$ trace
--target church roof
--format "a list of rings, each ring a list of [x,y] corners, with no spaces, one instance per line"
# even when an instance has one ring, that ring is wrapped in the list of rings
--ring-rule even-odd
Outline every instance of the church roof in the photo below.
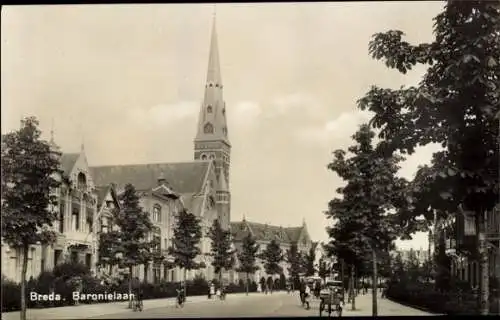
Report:
[[[299,227],[283,228],[283,227],[245,221],[239,222],[231,222],[231,232],[235,241],[241,241],[250,232],[254,236],[257,241],[269,241],[276,240],[280,242],[289,243],[298,241],[303,228],[304,227]]]
[[[63,153],[60,158],[60,164],[61,168],[66,175],[69,175],[80,155],[79,153]]]
[[[141,164],[137,165],[124,165],[110,166],[90,167],[91,174],[95,185],[98,186],[108,185],[114,183],[118,189],[122,189],[125,185],[129,183],[133,184],[136,190],[149,190],[158,185],[158,178],[161,177],[165,179],[175,192],[182,194],[189,193],[195,194],[201,191],[206,175],[206,173],[209,168],[209,162],[201,161],[196,162],[174,163]]]

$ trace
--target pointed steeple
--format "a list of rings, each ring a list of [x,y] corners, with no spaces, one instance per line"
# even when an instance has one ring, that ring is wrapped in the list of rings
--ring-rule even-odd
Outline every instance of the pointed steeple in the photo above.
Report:
[[[206,81],[205,88],[204,99],[200,109],[198,126],[195,141],[223,141],[229,145],[228,132],[226,117],[226,113],[225,102],[223,98],[223,87],[220,66],[220,59],[218,45],[218,40],[216,26],[216,17],[214,12],[212,24],[212,28]]]
[[[60,149],[58,145],[57,145],[55,141],[54,124],[54,119],[52,119],[51,125],[50,136],[49,145],[52,151],[56,151],[56,152],[60,151]]]

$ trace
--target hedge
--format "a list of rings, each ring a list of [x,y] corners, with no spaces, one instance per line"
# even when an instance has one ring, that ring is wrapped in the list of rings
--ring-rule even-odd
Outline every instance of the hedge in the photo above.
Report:
[[[102,283],[102,281],[91,276],[89,271],[85,267],[69,264],[63,264],[55,267],[52,272],[45,272],[35,279],[30,279],[27,283],[27,300],[28,308],[42,308],[66,306],[76,304],[71,297],[73,291],[77,291],[80,286],[82,292],[97,294],[107,292],[128,292],[128,281],[118,281],[110,284]],[[1,286],[2,294],[2,307],[1,312],[8,312],[20,310],[20,284],[11,281],[2,276],[2,282]],[[162,281],[163,282],[153,284],[149,283],[142,283],[143,299],[171,298],[176,296],[176,289],[179,288],[179,283],[168,282]],[[207,295],[209,291],[209,286],[207,281],[203,278],[198,277],[193,280],[186,282],[187,296],[194,296]],[[48,294],[52,292],[60,294],[63,299],[59,301],[30,301],[29,296],[29,292],[36,292],[40,294]],[[238,284],[230,284],[226,287],[227,293],[241,293],[246,292],[246,287],[244,281],[240,280]],[[249,292],[257,292],[257,284],[253,281],[249,286]],[[80,301],[80,304],[99,303],[94,301]],[[216,283],[216,279],[212,281]]]
[[[457,289],[447,292],[441,292],[437,291],[432,283],[399,283],[393,282],[388,285],[387,292],[387,298],[399,303],[426,310],[435,313],[451,315],[473,315],[478,314],[477,296],[464,290]],[[491,302],[492,312],[496,312],[494,303]]]

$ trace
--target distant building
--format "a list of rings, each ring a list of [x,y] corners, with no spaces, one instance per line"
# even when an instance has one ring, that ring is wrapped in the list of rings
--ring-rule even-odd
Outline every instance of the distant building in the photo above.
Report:
[[[288,228],[259,223],[250,222],[244,219],[240,222],[231,222],[231,230],[234,244],[236,250],[241,250],[242,241],[248,234],[252,235],[260,246],[260,252],[263,252],[268,244],[273,240],[275,240],[279,243],[283,253],[286,257],[286,251],[290,249],[292,243],[296,243],[299,251],[307,254],[313,244],[304,221],[301,227],[288,227]],[[261,278],[268,278],[269,276],[265,271],[262,259],[257,259],[259,268],[260,269],[254,273],[253,280],[258,283]],[[283,261],[282,266],[284,274],[287,278],[289,277],[288,270],[288,263]],[[245,280],[246,275],[240,273],[239,277]]]
[[[405,263],[409,261],[411,256],[413,255],[416,259],[418,261],[419,265],[423,265],[426,261],[429,261],[429,251],[421,248],[417,250],[413,249],[405,250],[396,250],[392,255],[394,256],[398,254],[400,254],[402,259]]]

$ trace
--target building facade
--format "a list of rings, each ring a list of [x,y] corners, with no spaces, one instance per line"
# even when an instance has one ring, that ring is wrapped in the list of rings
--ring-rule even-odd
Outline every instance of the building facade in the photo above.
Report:
[[[60,161],[64,173],[62,186],[56,192],[60,201],[57,209],[60,217],[54,228],[58,231],[57,243],[47,247],[33,246],[29,254],[28,277],[36,277],[43,271],[51,269],[55,264],[68,260],[83,262],[90,266],[93,272],[116,272],[102,267],[96,268],[99,261],[98,242],[99,231],[114,227],[109,225],[114,207],[119,205],[116,198],[128,183],[133,184],[140,196],[140,205],[149,213],[155,227],[148,240],[155,240],[158,244],[156,249],[160,254],[167,255],[167,250],[171,243],[177,214],[184,208],[198,217],[201,222],[203,237],[200,244],[201,254],[196,260],[205,264],[205,269],[188,272],[188,280],[198,274],[212,280],[214,275],[210,254],[210,240],[207,235],[214,220],[218,219],[224,228],[228,229],[230,224],[231,198],[229,181],[231,145],[229,141],[226,117],[226,104],[223,98],[223,90],[216,27],[214,18],[211,38],[207,76],[203,101],[200,110],[197,133],[194,140],[194,160],[180,163],[162,163],[139,165],[94,166],[89,168],[83,146],[80,153],[62,154]],[[151,282],[160,280],[179,281],[184,274],[178,269],[169,270],[164,264],[151,263],[134,269],[134,275]],[[2,243],[2,271],[9,278],[19,282],[21,258],[16,250],[12,250]]]
[[[57,177],[61,182],[61,186],[52,192],[57,198],[58,205],[52,209],[57,212],[58,219],[52,227],[57,234],[57,241],[50,245],[31,245],[28,257],[28,265],[27,278],[36,277],[42,272],[51,270],[56,264],[66,261],[80,262],[89,266],[94,273],[97,260],[96,251],[97,240],[94,232],[94,224],[97,211],[97,198],[93,181],[89,173],[89,169],[83,145],[80,153],[62,154],[60,160],[62,175]],[[20,282],[22,259],[20,252],[2,243],[2,274],[13,281]],[[57,148],[52,138],[51,143],[53,148]]]
[[[261,254],[272,240],[276,240],[280,245],[284,256],[286,257],[286,253],[291,247],[293,243],[297,244],[298,251],[307,254],[313,245],[306,226],[305,221],[301,227],[291,227],[287,228],[259,223],[250,222],[244,219],[240,222],[231,222],[231,231],[234,245],[236,251],[241,251],[243,240],[250,233],[259,245],[259,249],[258,254]],[[266,274],[263,261],[257,257],[257,265],[259,269],[250,278],[257,283],[263,278],[267,279],[270,275]],[[288,264],[285,258],[281,264],[285,277],[289,278],[288,268]],[[238,278],[245,279],[246,274],[240,274]]]

